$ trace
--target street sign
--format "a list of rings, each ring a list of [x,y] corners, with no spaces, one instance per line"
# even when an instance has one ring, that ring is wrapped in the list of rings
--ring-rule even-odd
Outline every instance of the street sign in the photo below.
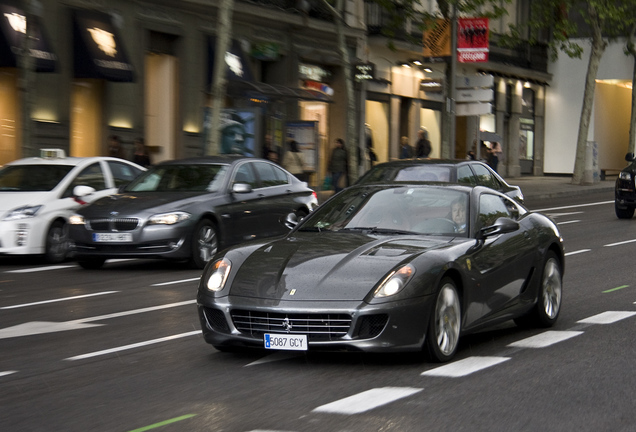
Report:
[[[458,22],[457,47],[457,61],[461,63],[480,62],[487,62],[489,50],[489,18],[460,18]]]
[[[456,89],[479,88],[489,88],[493,86],[494,82],[494,77],[491,75],[476,75],[462,76],[458,75],[456,78]]]
[[[455,108],[456,116],[473,116],[487,114],[491,114],[492,110],[492,105],[489,103],[464,103],[456,104]]]
[[[488,102],[492,101],[494,97],[494,93],[492,89],[458,89],[456,96],[456,102]]]

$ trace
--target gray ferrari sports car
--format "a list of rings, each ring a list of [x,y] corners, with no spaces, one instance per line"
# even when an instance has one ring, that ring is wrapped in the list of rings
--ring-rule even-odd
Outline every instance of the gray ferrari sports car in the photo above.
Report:
[[[564,259],[562,238],[555,223],[545,215],[532,212],[503,194],[482,186],[393,184],[353,186],[333,197],[304,219],[284,238],[249,243],[220,252],[205,266],[196,302],[205,340],[220,350],[248,347],[283,350],[357,350],[373,352],[426,350],[433,361],[448,361],[455,355],[461,335],[507,320],[547,327],[556,323],[561,306]],[[290,214],[287,223],[295,223],[295,216]]]

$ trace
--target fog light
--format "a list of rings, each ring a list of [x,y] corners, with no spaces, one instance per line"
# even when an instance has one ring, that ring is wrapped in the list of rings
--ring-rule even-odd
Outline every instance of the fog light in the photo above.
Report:
[[[26,224],[20,224],[19,223],[18,228],[16,231],[16,245],[19,246],[25,246],[27,242],[28,232],[28,225]]]

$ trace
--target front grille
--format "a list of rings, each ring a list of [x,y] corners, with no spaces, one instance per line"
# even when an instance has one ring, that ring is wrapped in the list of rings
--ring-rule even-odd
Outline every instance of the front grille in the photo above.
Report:
[[[351,324],[351,317],[347,314],[294,314],[261,312],[241,310],[232,310],[231,315],[234,326],[243,334],[255,337],[260,337],[265,333],[272,332],[307,335],[309,341],[331,341],[340,339],[348,334]]]
[[[101,218],[99,219],[91,219],[87,221],[87,226],[89,230],[98,231],[132,231],[137,227],[139,223],[139,219],[135,218]]]

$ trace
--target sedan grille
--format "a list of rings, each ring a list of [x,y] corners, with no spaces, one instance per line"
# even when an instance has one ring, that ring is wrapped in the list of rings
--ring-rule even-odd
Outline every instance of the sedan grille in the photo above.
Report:
[[[340,339],[347,335],[351,325],[351,317],[347,314],[294,314],[259,312],[240,310],[233,310],[231,314],[234,325],[242,334],[259,337],[265,333],[272,332],[307,335],[309,341],[330,341]]]
[[[91,219],[87,221],[87,229],[95,231],[132,231],[137,227],[139,223],[139,219],[135,218],[102,218],[98,219]]]

